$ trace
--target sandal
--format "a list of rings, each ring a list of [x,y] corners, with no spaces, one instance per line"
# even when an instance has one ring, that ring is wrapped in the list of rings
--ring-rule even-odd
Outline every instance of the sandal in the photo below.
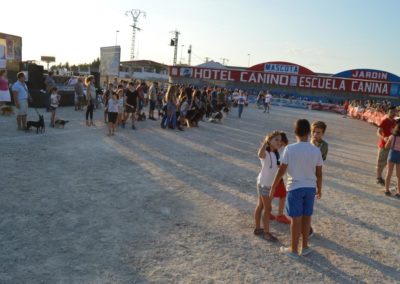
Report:
[[[385,195],[387,196],[391,196],[391,192],[389,191],[384,191]]]
[[[400,199],[400,193],[396,193],[393,197],[398,198],[396,199]]]
[[[254,235],[261,235],[265,232],[264,231],[262,228],[256,229],[258,228],[254,229],[254,233],[253,231]]]
[[[269,232],[268,233],[264,233],[263,236],[264,239],[270,242],[277,242],[278,240],[279,239],[274,236]]]

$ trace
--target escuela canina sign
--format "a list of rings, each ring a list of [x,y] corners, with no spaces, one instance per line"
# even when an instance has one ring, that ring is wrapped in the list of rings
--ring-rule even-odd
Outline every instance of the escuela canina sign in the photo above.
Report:
[[[384,71],[365,69],[358,69],[346,71],[330,76],[319,75],[308,69],[300,65],[284,62],[269,62],[256,65],[246,70],[224,69],[218,69],[194,67],[188,67],[170,66],[170,76],[175,77],[183,77],[197,79],[238,82],[273,85],[332,91],[367,94],[385,96],[400,96],[400,78],[393,74]]]

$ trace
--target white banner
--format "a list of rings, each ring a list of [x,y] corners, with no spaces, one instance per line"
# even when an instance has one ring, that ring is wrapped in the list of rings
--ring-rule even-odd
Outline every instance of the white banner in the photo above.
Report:
[[[101,47],[100,52],[101,53],[100,60],[100,75],[103,76],[112,76],[119,77],[119,73],[120,57],[121,50],[120,46],[113,46],[111,47]]]

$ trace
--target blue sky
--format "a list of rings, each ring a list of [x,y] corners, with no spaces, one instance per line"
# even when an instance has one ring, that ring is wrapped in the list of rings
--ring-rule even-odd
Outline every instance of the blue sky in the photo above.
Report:
[[[61,6],[58,1],[36,1],[20,0],[17,21],[14,13],[2,13],[2,23],[0,32],[15,34],[23,37],[23,60],[39,60],[41,55],[55,55],[58,62],[78,63],[91,61],[100,55],[100,46],[110,46],[115,44],[116,30],[120,31],[118,35],[118,43],[122,49],[122,60],[128,60],[130,52],[131,19],[125,16],[124,12],[131,9],[140,9],[146,11],[148,17],[139,19],[139,25],[143,30],[137,34],[136,51],[137,59],[148,59],[171,64],[173,56],[173,48],[168,45],[171,36],[170,31],[178,29],[181,33],[178,47],[183,50],[182,59],[187,62],[187,48],[190,43],[193,47],[192,64],[202,63],[205,57],[218,61],[227,57],[229,65],[247,66],[250,56],[250,65],[270,61],[286,61],[297,63],[317,72],[335,73],[354,68],[368,68],[385,70],[400,75],[400,58],[398,52],[400,44],[399,27],[400,1],[390,0],[373,1],[347,0],[308,0],[287,1],[271,0],[235,0],[231,1],[223,0],[171,0],[167,1],[157,0],[138,1],[126,0],[102,1],[69,1],[67,5]],[[2,4],[3,11],[16,11],[16,5],[10,1]],[[181,50],[178,50],[178,61],[181,59]]]

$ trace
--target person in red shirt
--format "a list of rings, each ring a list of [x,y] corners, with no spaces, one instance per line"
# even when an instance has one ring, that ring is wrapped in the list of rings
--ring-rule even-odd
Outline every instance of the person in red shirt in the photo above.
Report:
[[[385,145],[387,141],[391,135],[396,123],[394,117],[397,115],[396,108],[393,106],[389,108],[387,116],[382,120],[378,127],[377,134],[379,138],[377,164],[377,178],[376,182],[384,187],[385,182],[382,177],[382,173],[384,169],[387,164],[389,149],[385,149]]]

